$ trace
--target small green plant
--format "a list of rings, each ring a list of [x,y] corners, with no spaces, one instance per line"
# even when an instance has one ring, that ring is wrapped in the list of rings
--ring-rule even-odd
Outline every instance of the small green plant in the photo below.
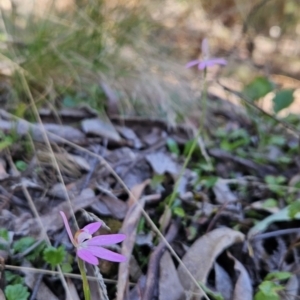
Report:
[[[8,285],[5,289],[5,295],[7,299],[8,300],[27,300],[30,294],[29,293],[27,287],[21,284],[16,284],[14,285]]]
[[[9,244],[9,235],[8,231],[4,228],[0,228],[0,250],[8,250]]]
[[[13,249],[15,253],[21,253],[28,249],[31,246],[35,243],[35,239],[31,237],[24,237],[13,243]]]
[[[293,103],[294,99],[294,90],[290,89],[285,89],[283,90],[277,91],[275,96],[273,99],[273,109],[276,114],[282,110],[288,107]]]
[[[257,77],[247,85],[245,87],[243,91],[243,92],[248,99],[252,101],[256,101],[268,94],[270,92],[274,89],[274,85],[267,77],[259,76],[261,77]]]
[[[238,129],[226,134],[222,139],[220,146],[223,150],[231,152],[243,146],[245,146],[249,145],[250,141],[250,137],[246,130],[242,129]]]
[[[16,254],[23,253],[36,243],[36,247],[33,247],[32,251],[25,256],[26,259],[32,262],[40,258],[41,254],[45,247],[45,243],[44,242],[38,243],[34,238],[30,237],[24,237],[13,243],[13,252]]]
[[[184,210],[181,206],[175,206],[172,210],[173,214],[182,218],[186,216],[186,214]]]
[[[300,212],[300,201],[299,199],[293,202],[289,205],[289,209],[288,213],[290,218],[293,219],[297,216],[296,215]]]
[[[270,92],[274,90],[275,86],[267,77],[256,77],[253,81],[246,85],[243,91],[244,94],[249,100],[254,102],[265,96]],[[293,103],[294,99],[294,89],[284,89],[276,91],[274,98],[272,99],[273,103],[273,109],[275,114],[279,113],[282,110],[288,107]]]
[[[284,290],[284,286],[278,282],[283,281],[288,279],[293,275],[289,272],[284,272],[276,271],[278,272],[273,272],[268,274],[265,278],[263,282],[258,286],[259,291],[255,294],[255,300],[280,300],[281,298],[278,292]]]
[[[272,198],[269,198],[265,200],[262,205],[263,208],[271,208],[278,207],[278,202],[277,200]]]
[[[11,285],[22,284],[24,283],[24,279],[21,276],[14,273],[10,271],[5,271],[5,279],[7,284]]]
[[[27,163],[21,160],[19,160],[15,162],[15,167],[16,165],[17,170],[22,172],[26,170],[27,166],[28,166]]]
[[[155,174],[157,175],[154,175],[152,179],[150,184],[153,189],[156,189],[163,190],[163,188],[162,184],[165,179],[165,175]]]
[[[176,141],[175,142],[172,138],[168,138],[167,141],[167,147],[169,151],[177,156],[181,155],[180,154],[180,150]]]
[[[56,248],[52,246],[48,246],[44,251],[43,253],[43,257],[45,261],[51,265],[51,266],[53,270],[55,266],[59,264],[62,264],[65,259],[66,255],[66,252],[64,247],[62,246],[58,246],[60,247]]]
[[[265,181],[268,186],[269,190],[281,197],[284,196],[285,192],[285,189],[283,185],[286,181],[286,179],[285,177],[280,175],[280,176],[267,175],[265,178]]]

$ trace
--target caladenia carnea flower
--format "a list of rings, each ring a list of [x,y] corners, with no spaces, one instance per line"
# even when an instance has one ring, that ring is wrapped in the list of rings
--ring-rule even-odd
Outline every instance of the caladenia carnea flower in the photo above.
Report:
[[[98,258],[103,259],[110,261],[117,262],[122,262],[126,260],[126,257],[120,254],[111,251],[102,247],[103,246],[115,244],[123,241],[127,237],[123,234],[117,234],[101,235],[93,237],[92,236],[101,226],[102,222],[97,222],[91,223],[87,225],[81,229],[77,231],[73,237],[71,230],[64,212],[60,211],[66,229],[70,239],[72,243],[76,249],[76,253],[78,257],[84,261],[89,263],[93,265],[98,265]]]
[[[197,60],[190,61],[190,62],[186,64],[186,68],[189,68],[197,65],[199,70],[203,70],[213,66],[216,65],[227,65],[227,60],[223,58],[210,58],[208,43],[207,38],[203,39],[201,48],[202,52],[203,59],[201,60],[197,59]]]

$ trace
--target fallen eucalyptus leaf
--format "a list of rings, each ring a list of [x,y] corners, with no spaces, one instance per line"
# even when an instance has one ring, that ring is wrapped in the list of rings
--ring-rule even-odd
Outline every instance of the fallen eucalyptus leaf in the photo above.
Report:
[[[162,257],[160,263],[159,289],[159,300],[163,300],[167,299],[178,300],[184,299],[184,297],[185,293],[177,274],[175,266],[170,254],[167,250]]]
[[[213,187],[213,190],[216,197],[216,200],[219,204],[236,202],[238,199],[236,195],[231,191],[226,181],[221,178],[218,178]]]
[[[248,238],[252,238],[256,235],[266,230],[269,226],[271,224],[275,222],[289,221],[293,219],[300,219],[300,212],[296,214],[295,215],[292,219],[289,213],[290,207],[290,205],[280,211],[267,217],[261,221],[256,224],[256,225],[252,227],[248,233]]]
[[[232,300],[233,284],[231,279],[229,275],[222,266],[221,266],[217,263],[214,264],[214,265],[216,288],[217,291],[223,296],[224,300]]]
[[[187,268],[198,282],[205,284],[210,271],[216,259],[225,249],[229,247],[233,244],[243,242],[244,240],[244,234],[241,233],[228,228],[218,228],[206,234],[195,241],[194,243],[183,257],[182,260]],[[180,265],[178,269],[178,275],[181,282],[185,290],[192,291],[196,291],[196,287],[186,272],[184,268]],[[197,295],[195,299],[201,299],[201,295]]]
[[[239,273],[234,289],[233,296],[232,300],[252,300],[253,298],[253,292],[252,283],[249,275],[247,271],[243,265],[234,257],[229,253],[228,252],[228,256],[234,261],[234,269]]]
[[[86,119],[82,121],[81,125],[84,132],[88,134],[91,134],[109,139],[117,142],[121,140],[121,138],[118,133],[114,127],[110,122],[108,119],[104,121],[98,118],[94,118],[92,119]]]

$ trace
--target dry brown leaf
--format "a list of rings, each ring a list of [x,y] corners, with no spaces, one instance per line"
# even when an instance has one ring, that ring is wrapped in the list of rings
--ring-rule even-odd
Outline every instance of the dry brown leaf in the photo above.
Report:
[[[136,162],[131,165],[124,167],[126,168],[121,171],[121,178],[125,184],[130,190],[141,182],[146,180],[147,179],[151,178],[152,171],[148,163],[144,160],[137,162],[137,159]]]
[[[152,180],[148,179],[143,182],[132,187],[130,195],[128,202],[128,205],[129,207],[133,205],[141,196],[145,188],[151,181]]]
[[[184,297],[185,293],[177,274],[175,266],[170,254],[167,250],[161,259],[160,264],[159,288],[159,300],[163,300],[168,299],[177,300],[184,299]]]
[[[49,195],[62,199],[66,199],[66,187],[60,182],[55,184],[54,184],[48,192],[48,196]],[[70,198],[72,194],[71,192],[67,190],[69,196]]]
[[[155,152],[150,154],[146,155],[146,159],[149,163],[156,174],[160,174],[161,175],[166,173],[166,172],[174,175],[178,175],[179,169],[176,162],[173,161],[169,155],[163,152]]]
[[[172,211],[170,207],[171,206],[166,205],[164,211],[164,212],[161,216],[159,220],[159,223],[161,227],[161,231],[164,232],[165,232],[165,231],[167,227],[170,223],[172,216]]]
[[[95,202],[92,207],[94,211],[98,213],[99,215],[104,216],[111,216],[111,212],[106,205],[106,204],[101,201],[101,198],[100,201]]]
[[[142,295],[145,288],[146,281],[146,277],[145,275],[141,275],[137,283],[134,287],[134,288],[130,290],[129,295],[126,299],[124,296],[124,300],[140,300],[142,299]]]
[[[155,291],[158,287],[159,267],[160,261],[167,247],[165,241],[166,240],[169,244],[173,242],[177,235],[178,234],[180,222],[178,218],[177,221],[173,222],[170,226],[165,236],[165,239],[165,240],[161,239],[159,243],[152,253],[151,253],[148,265],[147,275],[147,279],[145,288],[142,299],[145,300],[152,300],[156,293]]]
[[[24,261],[21,266],[25,268],[21,271],[24,273],[25,277],[25,284],[31,289],[33,289],[35,286],[37,279],[39,275],[38,273],[34,273],[29,271],[28,272],[26,268],[32,268],[32,266],[28,261]],[[58,299],[47,286],[42,282],[41,282],[35,298],[35,299],[40,300],[50,299],[53,300],[58,300]]]
[[[253,298],[253,292],[252,283],[249,275],[247,271],[243,265],[234,257],[229,253],[228,252],[228,256],[234,261],[234,267],[235,271],[239,274],[234,288],[233,296],[232,300],[252,300]]]
[[[74,163],[82,170],[86,171],[90,171],[90,166],[88,162],[82,157],[77,155],[75,155],[64,153],[66,158],[67,159]]]
[[[5,296],[3,292],[4,289],[6,285],[5,274],[5,262],[6,258],[4,258],[1,254],[2,250],[0,250],[0,300],[5,300]]]
[[[0,288],[0,300],[6,300],[5,296],[2,290]]]
[[[131,255],[129,268],[130,276],[130,277],[133,282],[137,282],[142,275],[143,277],[143,273],[142,271],[139,262],[134,258],[136,257],[132,256]]]
[[[159,143],[159,141],[164,140],[165,140],[167,136],[166,132],[160,129],[160,128],[149,126],[151,127],[140,127],[138,131],[138,134],[142,141],[149,146]],[[150,132],[149,130],[150,128]]]
[[[154,247],[153,246],[153,235],[154,235],[152,231],[149,231],[147,234],[143,233],[138,233],[136,239],[136,245],[141,246],[147,245],[150,248]]]
[[[116,93],[111,87],[108,83],[102,82],[101,81],[101,86],[103,91],[107,98],[107,113],[110,115],[119,115],[120,113],[118,105],[119,103],[119,99]]]
[[[279,207],[268,207],[265,203],[267,200],[268,199],[264,200],[256,201],[250,204],[246,209],[255,209],[265,211],[271,214],[274,214],[279,212],[280,211]]]
[[[90,134],[106,138],[110,140],[116,141],[118,142],[122,139],[114,127],[107,118],[105,121],[98,119],[100,118],[94,118],[92,119],[86,119],[81,122],[81,125],[83,130],[86,134]]]
[[[62,219],[60,218],[59,211],[64,211],[67,216],[70,216],[69,212],[70,210],[68,202],[63,202],[54,208],[50,210],[48,214],[41,216],[41,221],[46,231],[56,231],[60,229],[64,226]],[[89,189],[84,189],[80,195],[71,200],[72,203],[73,211],[76,212],[82,208],[88,207],[98,200],[98,196],[95,196],[93,190]],[[28,217],[16,226],[15,231],[19,232],[25,235],[29,235],[39,237],[41,233],[41,228],[39,228],[38,221],[34,218],[28,218]]]
[[[67,107],[55,112],[52,110],[48,108],[43,108],[39,109],[39,114],[43,119],[47,117],[47,120],[52,117],[57,115],[62,118],[63,118],[64,124],[67,119],[71,119],[74,123],[74,120],[81,120],[87,118],[96,117],[96,113],[89,110],[82,106],[80,107]]]
[[[224,300],[232,300],[233,284],[231,279],[229,275],[224,269],[224,268],[217,263],[214,264],[215,278],[215,282],[216,290],[223,296]]]
[[[70,126],[54,124],[44,124],[44,129],[49,133],[46,133],[50,142],[61,144],[62,142],[61,138],[65,139],[74,143],[83,144],[86,140],[85,135],[79,130]],[[28,134],[31,134],[34,141],[44,142],[44,135],[42,126],[39,124],[31,124],[27,122],[22,120],[8,121],[4,120],[0,120],[0,130],[5,131],[3,132],[8,132],[12,130],[16,130],[16,133],[20,136],[24,136]]]
[[[227,183],[222,178],[218,178],[218,179],[214,185],[213,188],[214,193],[216,197],[216,200],[219,204],[236,202],[238,199],[236,195],[231,191]]]
[[[126,203],[126,202],[120,200],[116,197],[112,195],[102,195],[104,196],[100,196],[100,201],[98,202],[102,202],[105,204],[109,211],[112,216],[118,219],[123,220],[128,210],[128,206]]]
[[[295,300],[299,299],[299,293],[298,295],[299,286],[299,282],[297,276],[298,275],[293,275],[288,281],[286,285],[284,291],[281,292],[282,295],[280,297],[281,300]]]
[[[184,256],[182,260],[188,269],[195,278],[196,280],[205,284],[209,273],[214,263],[216,258],[227,248],[233,244],[241,242],[244,240],[244,234],[241,233],[228,228],[220,228],[212,231],[197,239]],[[178,269],[178,275],[184,288],[189,291],[193,292],[196,288],[184,268],[180,265]],[[200,299],[200,295],[195,298],[193,299]]]
[[[66,202],[62,203],[51,210],[50,213],[41,217],[42,224],[43,224],[46,230],[50,230],[55,231],[60,229],[64,226],[61,218],[59,218],[59,211],[64,211],[66,215],[69,215],[70,207],[69,209],[69,204]],[[98,198],[91,189],[87,188],[82,191],[80,195],[71,200],[73,211],[76,212],[81,209],[89,206],[93,204]]]
[[[9,177],[9,176],[6,171],[6,161],[5,163],[4,159],[0,158],[0,181],[5,179]]]
[[[85,135],[79,130],[73,127],[64,125],[53,124],[49,124],[45,123],[44,127],[47,132],[48,137],[50,141],[50,142],[63,143],[60,139],[55,136],[57,136],[77,144],[81,144],[85,143],[86,139]],[[39,125],[35,125],[33,129],[36,131],[36,134],[33,130],[33,138],[39,138],[39,140],[44,141],[44,137],[40,138],[41,130],[41,125],[37,124]],[[53,133],[53,135],[52,135],[48,133]]]
[[[139,149],[143,146],[143,144],[132,129],[127,127],[121,126],[116,126],[116,128],[121,135],[127,140],[131,142],[134,148]]]
[[[142,183],[137,185],[132,188],[130,198],[128,202],[129,206],[129,209],[123,222],[123,225],[121,231],[126,235],[126,239],[122,242],[122,249],[121,253],[127,257],[127,260],[124,262],[119,264],[118,280],[117,289],[117,300],[123,300],[125,295],[127,294],[127,287],[129,272],[130,259],[135,242],[137,226],[140,219],[145,202],[145,198],[141,198],[137,203],[135,199],[139,199],[142,194],[145,187],[149,184],[150,180],[147,180]]]
[[[70,297],[67,296],[66,300],[80,300],[80,298],[77,291],[75,286],[73,282],[68,278],[66,280],[69,292]]]

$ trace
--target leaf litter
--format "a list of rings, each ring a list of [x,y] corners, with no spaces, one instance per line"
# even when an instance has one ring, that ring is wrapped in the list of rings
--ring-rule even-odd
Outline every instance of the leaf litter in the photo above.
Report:
[[[40,111],[44,122],[64,183],[60,182],[58,172],[51,161],[52,154],[46,151],[40,124],[30,125],[23,120],[17,120],[2,109],[0,127],[6,135],[13,135],[14,142],[3,150],[0,157],[1,199],[0,225],[16,241],[28,236],[38,241],[43,238],[42,232],[21,187],[25,186],[38,211],[43,228],[53,242],[64,245],[65,249],[70,249],[66,238],[59,238],[64,228],[59,216],[59,210],[70,216],[68,197],[78,220],[82,226],[87,221],[81,209],[86,209],[91,212],[91,218],[103,220],[113,233],[122,232],[127,236],[121,247],[116,246],[113,250],[121,253],[127,257],[127,261],[120,264],[119,271],[114,263],[101,262],[99,266],[105,280],[109,278],[116,281],[107,283],[109,298],[126,299],[201,299],[203,294],[189,276],[188,271],[211,299],[252,299],[268,273],[276,271],[296,272],[299,265],[296,246],[299,235],[297,231],[298,209],[296,204],[285,203],[284,194],[294,197],[298,195],[296,171],[284,172],[287,182],[293,180],[293,186],[287,187],[277,178],[283,167],[273,159],[271,166],[265,166],[254,156],[241,156],[221,148],[222,143],[218,135],[211,134],[213,141],[196,149],[191,161],[181,178],[175,201],[170,206],[168,200],[185,159],[185,148],[190,140],[193,130],[181,125],[175,126],[157,119],[137,118],[121,118],[114,115],[109,119],[102,119],[81,107],[57,112],[63,123],[55,126],[52,114],[45,110]],[[37,289],[38,298],[42,299],[45,292],[48,299],[65,299],[63,286],[56,290],[60,278],[44,275]],[[12,244],[2,238],[1,254],[6,260],[6,268],[20,263],[13,254]],[[156,231],[145,219],[143,210],[160,229],[173,249],[187,269],[170,253],[164,240],[159,239]],[[298,276],[294,275],[286,283],[286,292],[292,300],[299,290]],[[102,163],[95,163],[95,153],[107,161],[130,190],[131,195]],[[74,298],[82,299],[82,292],[77,288],[79,280],[68,278],[68,286]],[[28,259],[26,255],[22,258],[35,269],[44,267],[42,258]],[[24,272],[19,265],[27,286],[33,290],[33,275],[28,271]],[[66,262],[73,272],[77,272],[74,261]],[[30,141],[31,149],[25,151],[24,141]],[[208,160],[203,155],[203,147],[207,147]],[[274,182],[265,179],[265,175],[272,176]],[[247,144],[242,150],[247,151],[251,150]],[[99,297],[99,292],[93,291],[94,297]],[[36,246],[29,254],[39,250]],[[217,119],[217,127],[223,123]],[[174,141],[171,148],[168,139]],[[208,166],[211,159],[214,168]],[[88,273],[93,276],[93,269]],[[72,144],[64,143],[71,140]]]

